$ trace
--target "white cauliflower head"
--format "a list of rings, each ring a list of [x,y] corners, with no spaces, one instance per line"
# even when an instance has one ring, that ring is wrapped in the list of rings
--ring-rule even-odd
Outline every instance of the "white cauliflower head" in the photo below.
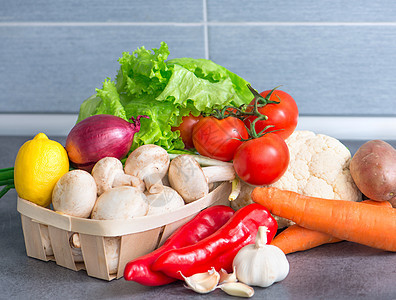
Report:
[[[321,134],[316,134],[310,131],[295,131],[286,141],[290,154],[290,160],[289,165],[284,175],[276,182],[272,186],[282,189],[297,192],[309,196],[330,199],[340,199],[352,201],[357,201],[361,200],[361,194],[354,182],[350,174],[349,165],[351,158],[351,153],[340,141],[332,137]],[[253,202],[249,196],[255,187],[242,182],[242,190],[238,198],[230,204],[235,210]],[[280,228],[291,225],[292,221],[276,217]]]

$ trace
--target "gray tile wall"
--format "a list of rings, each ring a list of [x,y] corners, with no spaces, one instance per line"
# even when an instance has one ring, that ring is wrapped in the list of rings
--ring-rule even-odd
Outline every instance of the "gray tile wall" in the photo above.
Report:
[[[380,1],[356,0],[295,1],[223,0],[185,0],[163,1],[146,0],[130,1],[117,0],[113,1],[9,0],[0,0],[0,113],[77,113],[81,102],[92,94],[106,77],[114,77],[118,66],[117,60],[124,50],[130,52],[143,45],[147,48],[159,47],[161,41],[168,42],[171,54],[169,58],[182,57],[209,58],[245,78],[258,90],[269,89],[279,85],[293,96],[297,102],[301,115],[356,115],[361,116],[396,115],[396,2],[389,0]]]

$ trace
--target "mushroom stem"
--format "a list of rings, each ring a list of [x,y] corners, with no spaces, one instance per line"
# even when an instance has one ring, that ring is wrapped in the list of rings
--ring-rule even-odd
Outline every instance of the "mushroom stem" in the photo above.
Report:
[[[124,174],[120,172],[114,178],[112,185],[112,187],[128,185],[131,185],[132,181],[132,176],[130,175]]]
[[[208,166],[232,166],[233,164],[229,162],[226,162],[214,159],[200,155],[188,154],[189,155],[195,159],[200,165],[205,167]],[[171,161],[172,160],[181,155],[185,155],[183,154],[177,154],[169,153],[169,157]]]
[[[144,182],[137,177],[131,174],[125,174],[121,161],[114,157],[105,157],[98,161],[94,166],[92,170],[92,175],[94,178],[97,185],[97,189],[98,197],[106,191],[112,188],[122,186],[130,186],[138,188],[142,193],[145,189]]]
[[[160,193],[163,191],[162,174],[156,173],[152,173],[154,172],[150,169],[147,171],[143,170],[140,174],[141,178],[142,178],[146,188],[149,193],[153,194]]]
[[[226,165],[222,166],[213,166],[201,168],[209,184],[210,183],[224,181],[231,181],[235,179],[235,171],[232,165]]]
[[[235,177],[235,172],[232,165],[206,167],[202,168],[192,155],[180,155],[172,160],[170,164],[168,177],[170,184],[183,198],[186,203],[189,203],[205,196],[209,193],[209,184],[213,182],[232,181]]]
[[[112,186],[112,187],[125,186],[132,186],[137,188],[141,191],[143,192],[145,190],[145,186],[144,182],[137,177],[132,175],[125,174],[124,172],[119,172],[114,178],[114,180]]]
[[[170,163],[169,156],[165,149],[157,145],[147,144],[148,145],[143,145],[134,150],[128,157],[125,163],[125,174],[133,175],[139,178],[144,182],[149,193],[160,193],[163,189],[162,179],[166,174]]]

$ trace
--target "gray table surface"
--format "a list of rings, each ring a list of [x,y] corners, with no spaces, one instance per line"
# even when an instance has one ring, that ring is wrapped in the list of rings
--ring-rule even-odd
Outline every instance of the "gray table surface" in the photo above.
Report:
[[[76,272],[59,266],[54,262],[46,262],[27,257],[26,253],[21,225],[20,216],[16,209],[16,193],[13,189],[0,200],[0,299],[151,299],[183,299],[187,298],[206,299],[230,299],[235,298],[224,294],[220,289],[205,295],[200,295],[184,288],[182,282],[177,282],[161,287],[147,287],[120,279],[109,282],[89,277],[84,270]],[[396,299],[396,254],[375,249],[349,242],[341,242],[334,244],[321,246],[308,251],[291,254],[287,255],[290,265],[290,273],[286,279],[267,288],[255,288],[255,294],[253,298],[280,299]],[[13,166],[17,151],[22,144],[32,137],[10,137],[0,136],[0,168]],[[343,141],[353,154],[363,141]],[[64,144],[65,137],[50,137]],[[390,141],[391,145],[396,146],[396,141]]]

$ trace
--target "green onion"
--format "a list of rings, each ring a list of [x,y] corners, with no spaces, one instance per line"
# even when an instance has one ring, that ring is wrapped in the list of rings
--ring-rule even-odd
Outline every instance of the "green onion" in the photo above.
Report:
[[[12,184],[13,185],[6,185],[5,188],[4,186],[2,190],[0,190],[0,198],[4,196],[10,189],[14,188],[16,187]]]
[[[15,168],[12,167],[8,168],[0,169],[0,187],[3,186],[4,186],[0,191],[0,198],[6,194],[10,189],[15,188],[14,183],[14,169]]]

